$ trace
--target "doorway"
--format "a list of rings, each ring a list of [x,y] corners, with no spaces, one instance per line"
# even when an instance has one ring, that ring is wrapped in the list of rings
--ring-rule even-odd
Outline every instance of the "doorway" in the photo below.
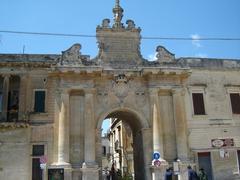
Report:
[[[211,156],[210,152],[199,152],[198,155],[198,160],[199,168],[203,168],[208,176],[208,180],[212,180],[212,169],[211,160]]]

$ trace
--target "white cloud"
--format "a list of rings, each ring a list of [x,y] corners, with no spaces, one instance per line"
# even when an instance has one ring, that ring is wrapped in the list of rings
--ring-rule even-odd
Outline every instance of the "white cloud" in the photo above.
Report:
[[[198,48],[202,47],[201,43],[200,42],[200,37],[201,39],[200,35],[196,34],[194,34],[190,36],[192,39],[192,44],[196,47]]]
[[[156,53],[148,55],[148,60],[151,61],[156,61],[158,59],[156,57],[157,53],[156,51]]]
[[[203,58],[207,58],[209,56],[207,54],[203,53],[199,53],[194,56],[196,57]]]

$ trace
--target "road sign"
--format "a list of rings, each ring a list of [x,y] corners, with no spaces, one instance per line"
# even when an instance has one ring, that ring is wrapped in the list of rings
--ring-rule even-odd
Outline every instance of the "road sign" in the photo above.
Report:
[[[154,160],[154,164],[153,162],[154,166],[159,167],[161,164],[160,160]]]
[[[42,169],[46,169],[46,164],[40,164],[40,168]]]
[[[153,159],[158,160],[160,157],[160,153],[156,151],[153,153]]]

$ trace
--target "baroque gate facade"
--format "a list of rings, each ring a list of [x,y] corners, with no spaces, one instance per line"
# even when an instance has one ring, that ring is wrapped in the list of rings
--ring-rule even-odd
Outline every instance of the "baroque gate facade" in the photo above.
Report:
[[[35,162],[40,161],[46,165],[38,176],[45,179],[59,169],[58,177],[62,176],[65,180],[93,180],[101,178],[101,126],[104,119],[110,117],[121,118],[129,124],[133,132],[133,146],[138,155],[134,158],[135,170],[135,177],[139,180],[162,179],[166,168],[178,159],[182,161],[179,165],[179,174],[183,180],[187,178],[186,170],[188,165],[196,166],[198,153],[208,151],[213,147],[208,145],[211,140],[219,138],[219,132],[224,128],[228,133],[225,138],[224,134],[221,139],[234,137],[234,145],[230,147],[228,163],[231,169],[237,172],[238,162],[234,158],[239,146],[239,115],[229,119],[229,111],[225,111],[229,106],[220,107],[217,103],[208,105],[210,119],[205,114],[201,116],[203,124],[196,121],[193,107],[190,103],[194,92],[207,91],[208,81],[212,81],[213,86],[209,85],[210,94],[214,92],[214,88],[221,85],[229,92],[239,92],[239,62],[234,60],[217,60],[186,58],[176,59],[174,55],[160,45],[156,49],[156,61],[149,61],[143,58],[140,51],[141,29],[135,26],[134,20],[127,20],[126,25],[122,23],[123,10],[117,0],[113,9],[114,21],[112,25],[109,19],[104,19],[96,29],[99,52],[95,58],[91,59],[86,55],[81,54],[81,44],[75,44],[60,55],[36,55],[4,54],[0,55],[1,75],[1,90],[0,175],[0,179],[15,179],[17,174],[20,180],[33,179],[37,172],[32,171]],[[152,165],[152,154],[156,151],[161,153],[161,165],[157,167]],[[221,161],[219,166],[215,165],[212,159],[213,172],[216,179],[221,179]],[[197,144],[204,133],[206,128],[211,127],[213,133],[208,135],[206,142]],[[217,161],[218,155],[217,149],[212,148],[212,158]],[[229,177],[235,176],[227,170]],[[221,101],[217,98],[215,102]],[[209,73],[209,68],[213,70]],[[224,70],[224,75],[220,72]],[[221,117],[216,114],[221,113]],[[18,166],[17,171],[13,172]]]

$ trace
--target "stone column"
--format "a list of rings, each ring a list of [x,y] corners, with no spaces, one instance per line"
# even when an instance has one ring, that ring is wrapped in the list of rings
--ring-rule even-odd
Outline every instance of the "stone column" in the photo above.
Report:
[[[64,179],[69,180],[73,179],[72,178],[72,171],[69,159],[69,150],[70,146],[69,141],[70,141],[69,134],[69,129],[70,125],[69,120],[69,108],[70,106],[69,101],[70,103],[69,97],[69,93],[66,91],[62,91],[61,93],[59,117],[58,132],[58,158],[57,156],[58,161],[56,165],[56,168],[64,168]]]
[[[85,147],[84,153],[84,157],[86,165],[89,166],[96,165],[95,149],[96,149],[95,139],[96,132],[95,128],[94,115],[94,90],[88,90],[86,91],[85,92],[85,126],[84,149]]]
[[[151,170],[152,156],[153,151],[152,146],[152,130],[149,128],[143,128],[142,130],[141,128],[142,140],[143,149],[144,161],[145,178],[146,180],[150,180],[152,179]],[[136,151],[135,153],[137,153]]]
[[[4,75],[3,86],[3,92],[2,107],[2,117],[3,121],[7,121],[7,117],[8,103],[9,87],[10,79],[10,75]]]
[[[150,90],[150,97],[151,109],[151,113],[153,128],[153,151],[157,151],[160,152],[161,156],[161,158],[162,160],[164,156],[163,149],[163,137],[162,120],[160,114],[159,102],[158,89],[154,89],[156,88]]]
[[[28,118],[26,112],[26,101],[27,103],[26,95],[27,97],[26,92],[28,82],[28,78],[26,74],[20,76],[20,83],[19,98],[19,112],[18,114],[19,120],[28,120]]]
[[[84,158],[85,162],[83,164],[81,169],[82,173],[82,179],[85,180],[98,180],[99,178],[99,170],[98,166],[96,162],[96,141],[95,143],[96,137],[96,132],[94,114],[94,102],[95,90],[93,89],[87,89],[89,90],[85,90],[85,117],[84,124],[85,122],[84,145]]]
[[[70,108],[69,101],[69,94],[66,92],[62,92],[61,97],[61,103],[59,115],[59,121],[58,140],[58,164],[61,165],[66,166],[70,166],[69,161],[69,106]]]
[[[102,168],[103,168],[102,165],[102,138],[101,140],[102,129],[96,129],[96,161],[99,167],[100,166]]]
[[[187,161],[189,161],[189,148],[188,144],[187,127],[187,123],[185,107],[184,95],[185,95],[184,89],[178,88],[180,89],[175,89],[172,91],[173,95],[173,104],[174,116],[176,132],[176,133],[177,153],[178,157],[182,162]]]

